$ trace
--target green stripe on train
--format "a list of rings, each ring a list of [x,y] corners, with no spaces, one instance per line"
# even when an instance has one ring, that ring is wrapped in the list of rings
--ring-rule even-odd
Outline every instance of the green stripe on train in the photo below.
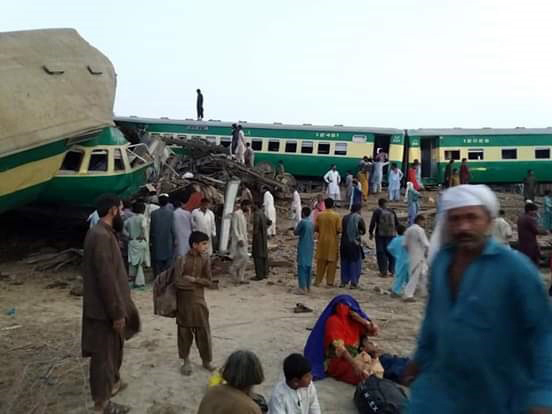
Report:
[[[17,167],[24,164],[48,158],[60,154],[66,150],[65,140],[61,140],[52,143],[4,157],[0,158],[0,172],[6,171]]]

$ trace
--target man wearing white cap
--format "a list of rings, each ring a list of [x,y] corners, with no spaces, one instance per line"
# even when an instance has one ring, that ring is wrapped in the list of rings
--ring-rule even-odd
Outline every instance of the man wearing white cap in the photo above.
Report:
[[[537,268],[524,256],[505,247],[489,236],[499,207],[496,197],[488,187],[481,185],[462,185],[446,190],[440,199],[441,213],[432,239],[430,271],[430,293],[415,355],[405,374],[405,382],[412,382],[410,404],[405,412],[409,414],[444,414],[483,413],[503,414],[526,413],[535,414],[552,413],[552,310]]]

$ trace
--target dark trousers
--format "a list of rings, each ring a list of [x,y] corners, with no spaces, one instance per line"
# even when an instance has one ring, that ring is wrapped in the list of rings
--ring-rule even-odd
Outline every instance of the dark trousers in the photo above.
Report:
[[[342,257],[341,262],[341,284],[344,285],[351,283],[352,286],[358,286],[359,281],[362,269],[362,259],[360,258],[355,261],[347,260]]]
[[[375,235],[376,253],[378,266],[380,273],[384,274],[388,272],[394,273],[394,257],[387,251],[387,246],[393,238],[393,236],[389,237]]]
[[[201,119],[202,119],[204,115],[204,111],[202,105],[201,107],[197,107],[197,117]]]
[[[159,274],[166,270],[170,267],[172,263],[172,259],[169,259],[165,260],[152,260],[152,268],[154,276],[155,277]]]
[[[178,347],[179,359],[188,360],[191,348],[195,336],[195,342],[203,362],[207,363],[212,361],[212,346],[210,328],[209,326],[203,327],[185,327],[178,325]]]
[[[110,400],[113,388],[116,383],[120,381],[120,375],[119,373],[123,358],[123,350],[124,338],[115,332],[110,321],[90,319],[91,318],[83,318],[83,356],[90,357],[89,378],[91,394],[94,402],[104,402]]]
[[[264,257],[254,257],[254,262],[256,278],[260,279],[264,279],[268,277],[268,271],[269,273],[268,264],[268,258]]]

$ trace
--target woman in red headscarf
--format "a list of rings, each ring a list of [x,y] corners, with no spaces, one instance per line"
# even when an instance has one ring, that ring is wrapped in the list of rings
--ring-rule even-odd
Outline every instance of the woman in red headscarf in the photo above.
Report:
[[[355,362],[355,358],[359,353],[361,337],[367,335],[372,336],[377,335],[379,329],[377,325],[370,321],[361,317],[358,313],[354,312],[346,303],[338,303],[335,307],[334,313],[327,319],[326,324],[324,338],[324,347],[326,351],[325,367],[327,375],[344,382],[351,384],[356,385],[366,378],[366,372]]]

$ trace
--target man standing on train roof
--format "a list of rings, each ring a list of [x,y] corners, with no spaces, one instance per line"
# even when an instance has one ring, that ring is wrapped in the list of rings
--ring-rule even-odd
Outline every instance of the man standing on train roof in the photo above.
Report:
[[[335,164],[334,164],[328,172],[323,176],[324,180],[327,185],[327,196],[336,202],[341,199],[340,192],[340,188],[341,178],[339,173]],[[335,203],[335,204],[337,208],[337,203]]]
[[[450,159],[445,169],[444,175],[443,186],[444,188],[448,188],[450,186],[452,175],[454,160]]]
[[[231,153],[231,156],[235,154],[239,139],[239,134],[238,125],[234,123],[232,125],[232,137],[230,149]]]
[[[485,185],[461,185],[445,190],[440,200],[441,212],[430,242],[430,269],[429,296],[415,354],[404,375],[405,384],[413,381],[406,414],[454,414],[467,413],[518,414],[551,414],[552,408],[552,309],[537,268],[524,256],[505,247],[489,236],[500,204],[494,193]]]
[[[197,120],[199,121],[203,120],[204,114],[203,100],[203,96],[200,90],[201,89],[197,89],[197,99],[196,103],[197,115]]]
[[[469,184],[470,178],[471,178],[469,169],[466,158],[463,158],[461,162],[460,173],[460,183],[463,184]]]
[[[526,201],[528,200],[535,201],[536,192],[537,186],[537,180],[532,169],[529,169],[527,175],[524,180],[524,200]]]

